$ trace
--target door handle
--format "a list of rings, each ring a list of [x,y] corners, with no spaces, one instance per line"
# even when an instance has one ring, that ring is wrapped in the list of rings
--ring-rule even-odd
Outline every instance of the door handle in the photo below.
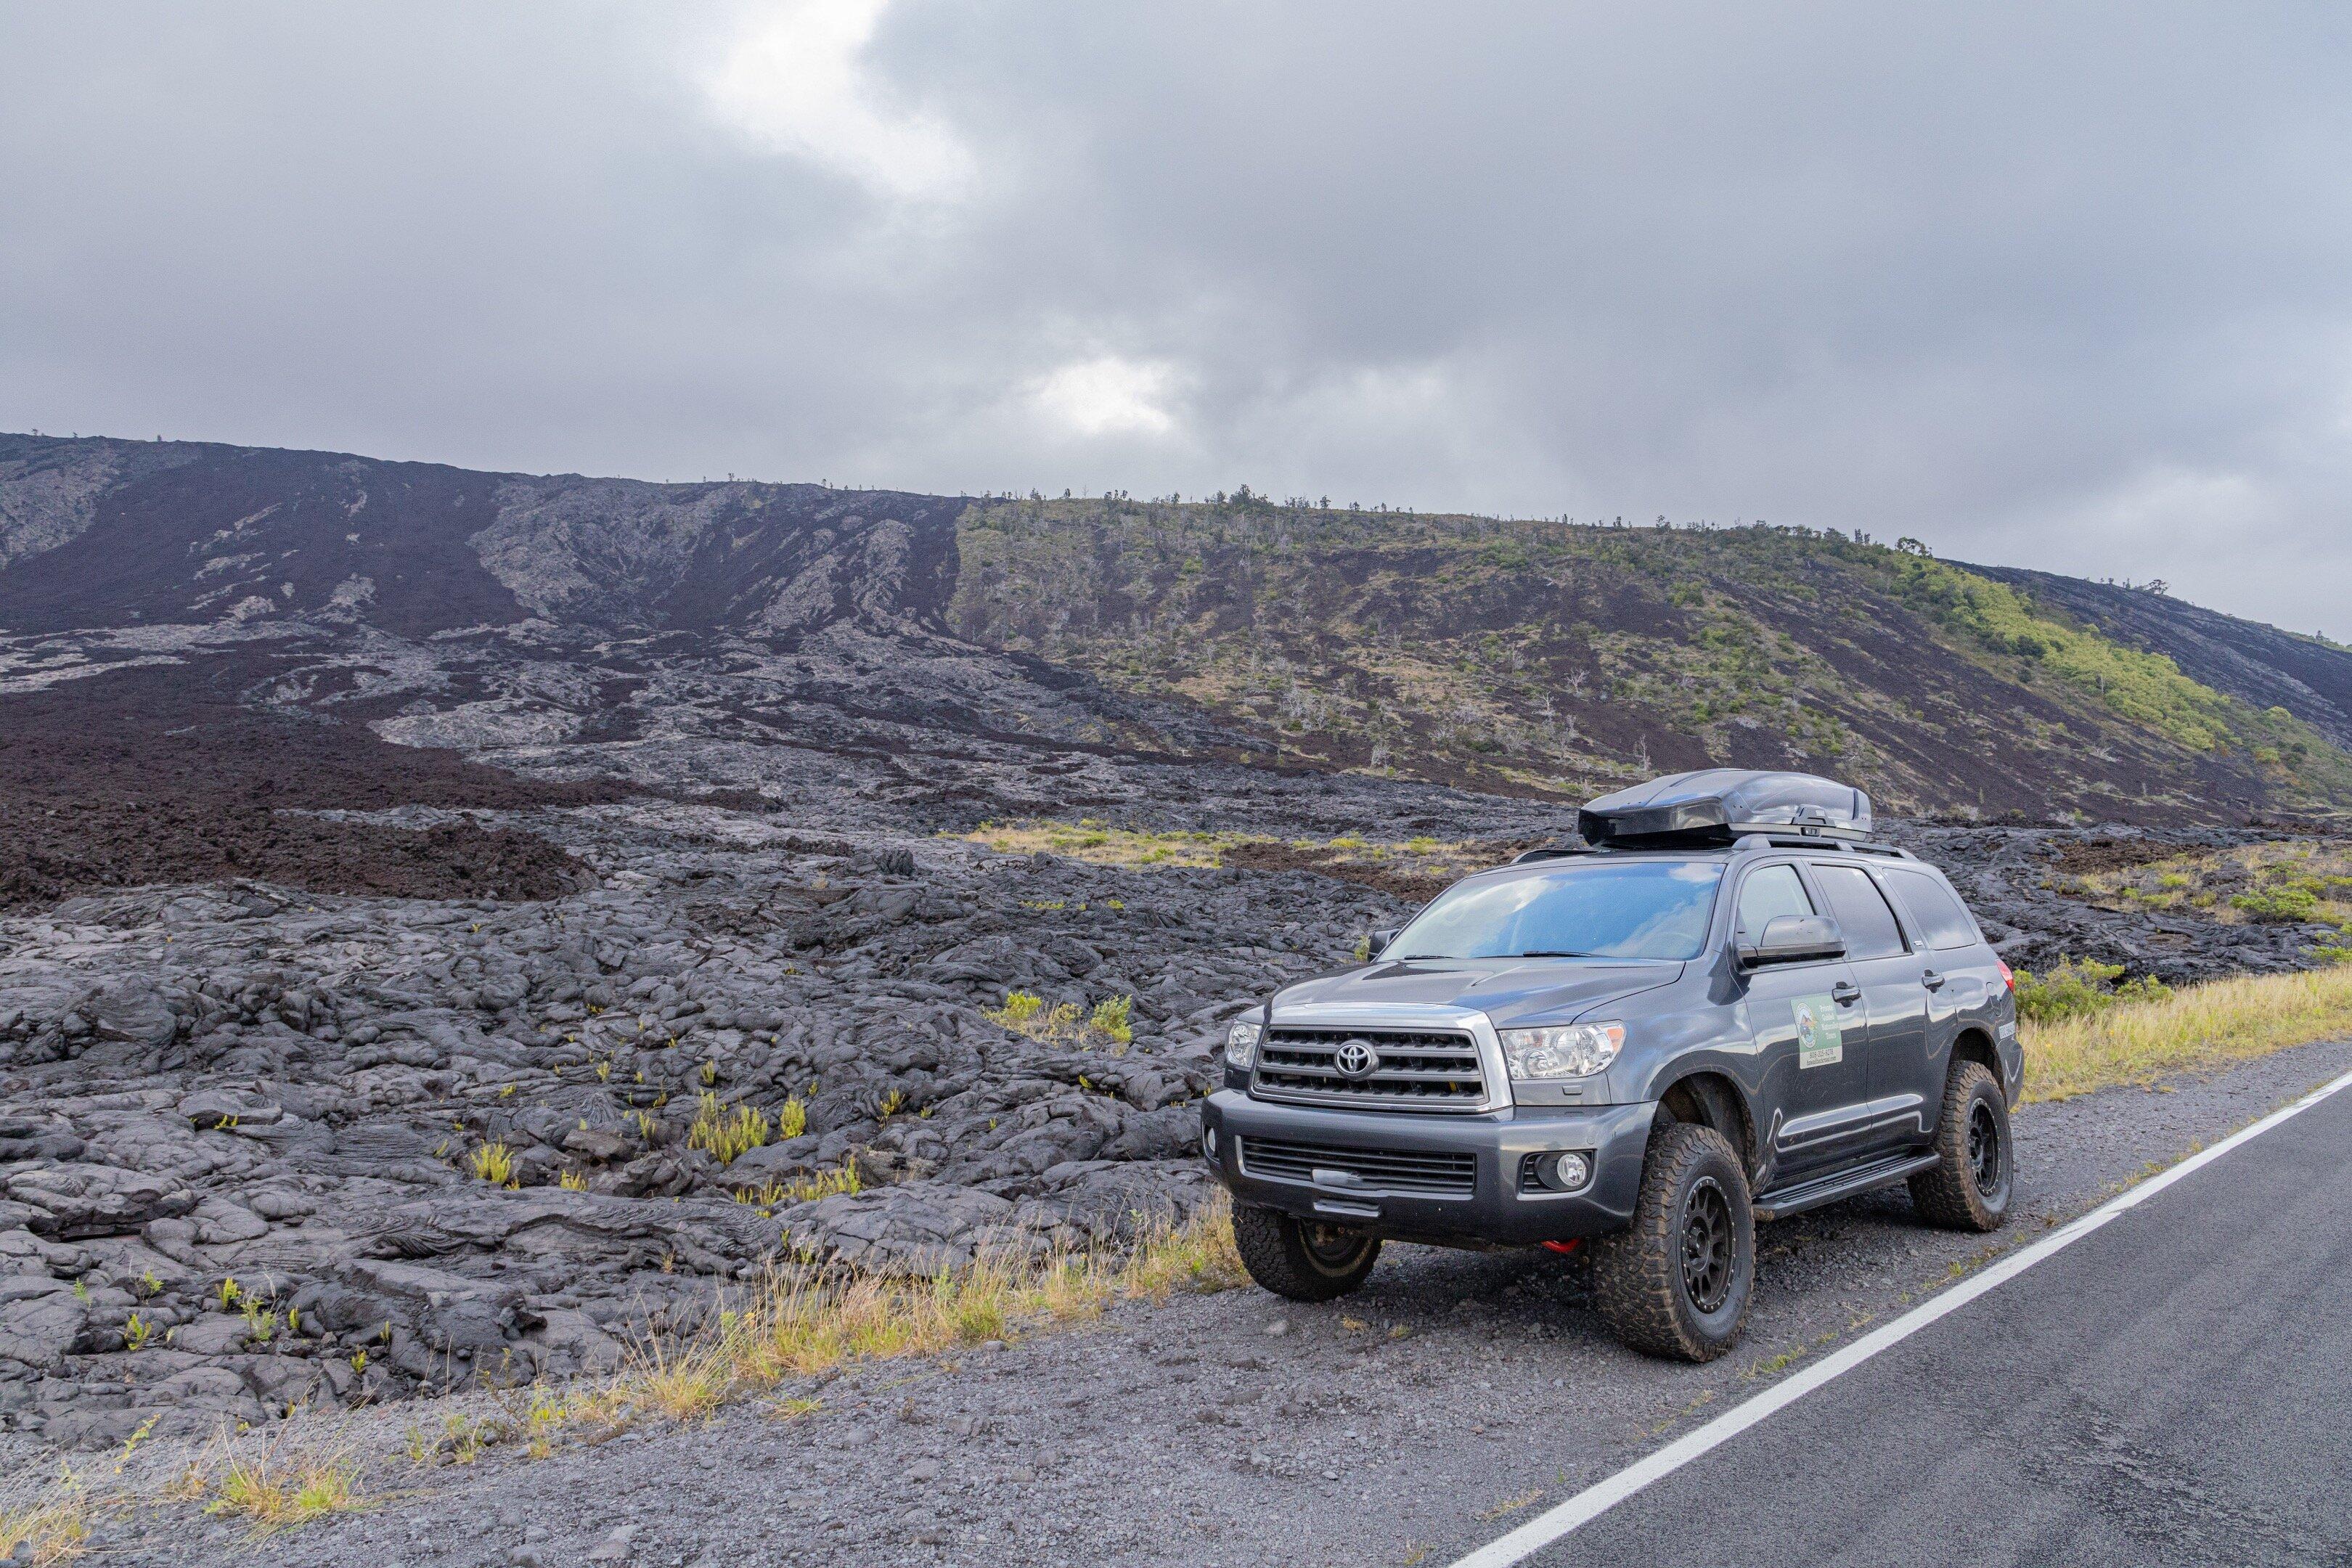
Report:
[[[1833,986],[1832,994],[1833,1000],[1841,1006],[1852,1005],[1861,998],[1861,989],[1853,983],[1841,981]]]
[[[1939,989],[1947,983],[1947,978],[1933,969],[1923,971],[1922,980],[1926,987],[1931,991]]]

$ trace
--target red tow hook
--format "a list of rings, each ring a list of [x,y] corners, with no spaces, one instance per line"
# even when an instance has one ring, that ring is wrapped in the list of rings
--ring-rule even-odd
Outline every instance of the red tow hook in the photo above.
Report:
[[[1583,1238],[1580,1237],[1565,1241],[1547,1240],[1540,1243],[1543,1247],[1561,1255],[1573,1254],[1580,1246]]]

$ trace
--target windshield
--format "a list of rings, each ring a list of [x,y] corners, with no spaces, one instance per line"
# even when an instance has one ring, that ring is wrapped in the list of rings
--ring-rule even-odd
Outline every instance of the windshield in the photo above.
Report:
[[[1684,960],[1697,956],[1703,945],[1723,868],[1708,861],[1644,861],[1612,864],[1584,864],[1502,879],[1464,882],[1439,897],[1404,930],[1384,956],[1404,959],[1560,956]]]

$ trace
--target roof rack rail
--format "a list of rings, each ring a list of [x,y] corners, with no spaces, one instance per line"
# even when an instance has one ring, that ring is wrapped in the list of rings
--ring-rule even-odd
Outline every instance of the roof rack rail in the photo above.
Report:
[[[1835,838],[1825,836],[1789,836],[1778,834],[1750,833],[1739,837],[1734,847],[1742,849],[1789,848],[1882,856],[1906,859],[1916,858],[1910,851],[1891,844]]]
[[[1597,852],[1591,846],[1544,846],[1524,851],[1507,863],[1513,866],[1539,862],[1554,858],[1591,855]]]

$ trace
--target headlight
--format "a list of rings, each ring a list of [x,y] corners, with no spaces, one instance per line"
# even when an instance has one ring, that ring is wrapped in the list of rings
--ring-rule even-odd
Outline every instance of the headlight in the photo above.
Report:
[[[1549,1079],[1591,1076],[1605,1070],[1620,1052],[1624,1034],[1623,1025],[1612,1022],[1551,1027],[1499,1030],[1498,1036],[1510,1077],[1515,1079]]]
[[[1262,1034],[1262,1025],[1254,1021],[1235,1021],[1229,1029],[1224,1051],[1225,1060],[1231,1067],[1243,1071],[1249,1070],[1253,1064],[1255,1053]]]

